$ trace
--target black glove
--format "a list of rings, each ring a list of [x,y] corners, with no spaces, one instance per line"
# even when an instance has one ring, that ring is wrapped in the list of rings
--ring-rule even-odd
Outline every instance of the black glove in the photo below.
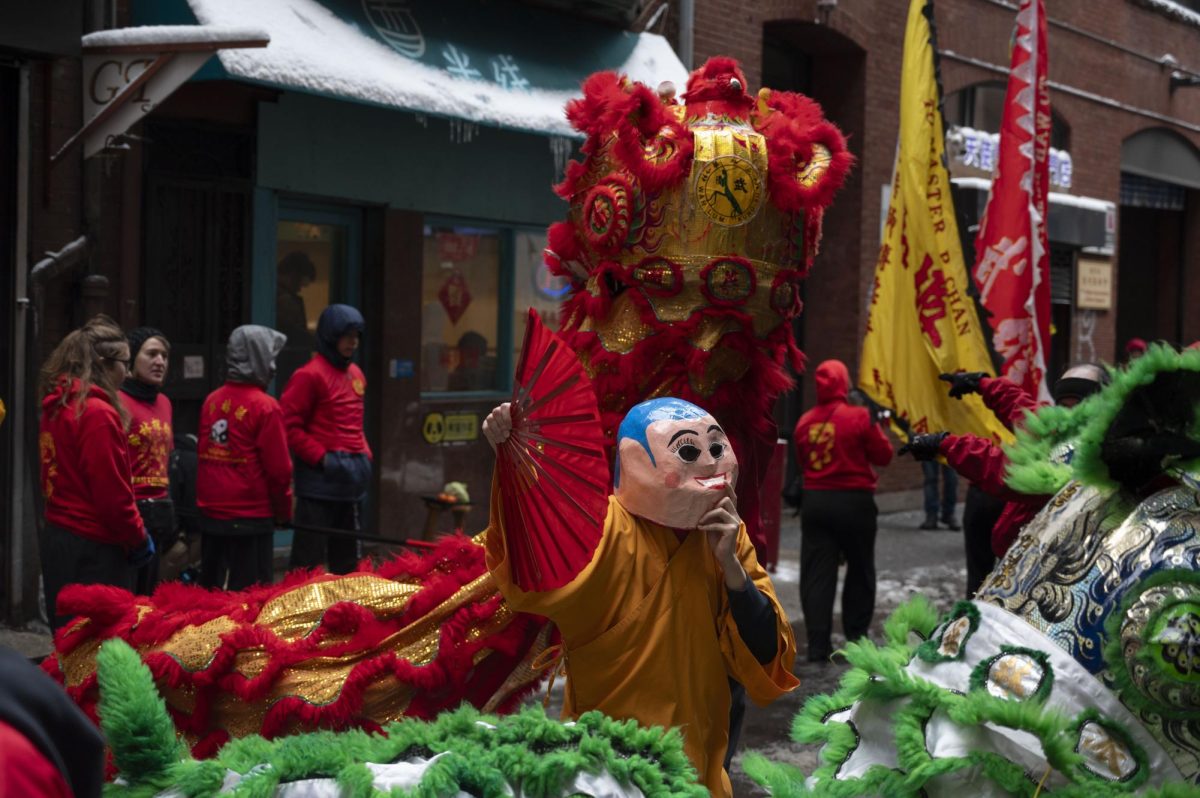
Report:
[[[945,431],[933,433],[919,434],[912,436],[906,444],[899,450],[898,454],[911,453],[916,461],[928,461],[934,459],[940,452],[940,445],[949,433]]]
[[[961,399],[964,395],[978,393],[980,389],[980,382],[983,377],[988,376],[985,372],[956,372],[939,374],[939,379],[950,383],[949,396],[956,399]]]
[[[148,564],[152,559],[156,551],[152,534],[147,533],[145,542],[138,548],[129,553],[127,560],[129,564],[135,567],[140,568]]]

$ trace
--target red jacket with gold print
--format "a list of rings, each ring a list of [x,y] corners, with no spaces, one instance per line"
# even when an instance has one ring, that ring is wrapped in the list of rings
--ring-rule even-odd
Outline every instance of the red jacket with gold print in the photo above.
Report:
[[[121,391],[118,396],[130,417],[127,439],[131,463],[134,494],[137,500],[166,498],[169,486],[168,463],[173,446],[172,407],[170,400],[163,393],[158,393],[154,402],[147,402]]]
[[[282,411],[278,402],[258,386],[246,383],[228,382],[207,397],[201,409],[198,449],[197,484],[197,506],[206,517],[222,520],[270,518],[281,522],[290,520],[292,507],[292,462],[288,449]]]

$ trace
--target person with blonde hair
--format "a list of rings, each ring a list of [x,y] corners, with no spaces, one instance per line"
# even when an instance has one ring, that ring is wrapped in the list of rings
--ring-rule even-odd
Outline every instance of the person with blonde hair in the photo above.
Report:
[[[39,438],[41,490],[45,501],[45,521],[41,542],[41,558],[47,615],[53,628],[60,628],[69,618],[57,612],[58,593],[68,584],[108,584],[132,590],[138,568],[153,558],[154,542],[147,536],[135,502],[126,434],[129,417],[116,392],[128,373],[130,349],[122,330],[109,318],[101,314],[67,335],[51,354],[41,370],[39,391],[43,398]]]

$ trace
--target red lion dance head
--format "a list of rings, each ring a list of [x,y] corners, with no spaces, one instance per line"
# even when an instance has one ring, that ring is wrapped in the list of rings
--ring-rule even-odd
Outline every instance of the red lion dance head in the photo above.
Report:
[[[647,398],[674,395],[712,411],[730,434],[755,488],[775,438],[770,412],[777,396],[792,385],[786,363],[799,370],[803,362],[788,322],[800,312],[799,286],[817,252],[822,216],[853,162],[842,135],[812,100],[799,94],[761,89],[756,98],[746,93],[746,79],[735,60],[715,57],[693,73],[680,103],[668,83],[656,91],[610,72],[594,74],[583,85],[584,97],[568,104],[566,114],[575,128],[586,135],[583,162],[572,162],[556,191],[571,204],[567,219],[549,227],[547,262],[553,272],[573,280],[573,293],[564,301],[561,335],[576,349],[594,382],[609,443],[628,408]]]

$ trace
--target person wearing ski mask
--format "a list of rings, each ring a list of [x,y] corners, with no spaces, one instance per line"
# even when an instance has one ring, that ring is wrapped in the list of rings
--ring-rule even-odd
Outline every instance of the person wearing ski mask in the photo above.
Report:
[[[270,584],[273,578],[273,533],[276,526],[290,521],[292,514],[292,468],[281,406],[265,389],[275,375],[275,362],[287,339],[282,333],[259,325],[244,325],[231,332],[227,347],[227,380],[204,400],[200,417],[197,476],[197,506],[202,516],[202,548],[201,585],[238,591],[255,583]]]
[[[291,376],[280,398],[291,451],[295,458],[295,490],[297,499],[294,523],[299,527],[307,526],[356,531],[360,528],[359,511],[371,480],[371,451],[363,432],[365,381],[364,373],[352,360],[365,326],[361,313],[350,305],[332,304],[322,312],[317,325],[317,353]],[[332,537],[298,528],[294,532],[289,568],[327,565],[332,573],[347,573],[354,570],[360,557],[359,542],[351,537]]]
[[[567,681],[563,715],[572,719],[591,709],[646,725],[681,728],[686,752],[713,796],[731,796],[731,784],[724,766],[730,728],[731,680],[740,684],[753,701],[763,706],[799,685],[791,670],[796,650],[791,628],[736,510],[737,459],[723,429],[706,410],[679,399],[659,397],[632,407],[618,429],[618,461],[601,539],[589,563],[564,587],[540,592],[523,590],[513,581],[500,505],[507,500],[494,480],[486,555],[489,570],[511,608],[551,618],[561,633]],[[508,402],[494,409],[484,423],[484,433],[493,448],[508,439],[513,424]]]
[[[169,483],[168,464],[173,447],[172,404],[161,390],[166,378],[170,346],[164,334],[153,327],[138,327],[126,334],[131,354],[130,372],[121,385],[118,397],[131,418],[126,436],[130,456],[134,494],[147,533],[154,536],[156,553],[150,562],[138,572],[136,592],[148,596],[159,582],[159,552],[165,552],[171,545],[175,529],[174,507],[168,496]]]

